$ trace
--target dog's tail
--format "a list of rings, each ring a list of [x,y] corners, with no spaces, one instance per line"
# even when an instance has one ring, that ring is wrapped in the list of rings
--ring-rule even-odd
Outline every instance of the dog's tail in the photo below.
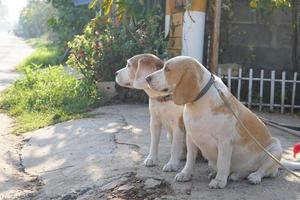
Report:
[[[281,159],[280,163],[284,166],[290,169],[291,170],[300,170],[300,162],[296,162],[290,161],[283,159]]]

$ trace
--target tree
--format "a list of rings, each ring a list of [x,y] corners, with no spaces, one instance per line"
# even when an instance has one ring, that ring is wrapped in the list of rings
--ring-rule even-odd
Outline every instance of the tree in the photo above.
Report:
[[[56,12],[54,8],[50,5],[41,0],[29,0],[27,6],[21,11],[18,26],[16,30],[15,31],[16,33],[25,37],[37,37],[42,35],[50,31],[47,21],[53,16],[57,13]]]
[[[102,10],[104,15],[107,15],[112,14],[112,15],[117,17],[120,22],[127,23],[132,23],[136,24],[137,21],[143,18],[147,18],[149,15],[153,15],[153,13],[154,9],[163,8],[165,7],[165,0],[138,0],[140,1],[134,0],[105,0],[101,1],[97,0],[92,0],[92,1],[89,6],[90,8],[94,8],[101,7]]]
[[[55,34],[55,39],[59,44],[63,46],[72,39],[74,35],[81,34],[83,31],[84,27],[91,19],[95,17],[96,13],[94,10],[90,10],[87,6],[80,6],[76,7],[72,0],[47,0],[47,3],[51,4],[55,8],[57,12],[53,17],[48,20],[48,23],[52,30]]]

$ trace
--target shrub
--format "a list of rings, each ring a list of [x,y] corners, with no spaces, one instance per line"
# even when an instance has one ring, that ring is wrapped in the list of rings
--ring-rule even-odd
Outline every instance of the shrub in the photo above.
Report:
[[[7,110],[9,114],[16,117],[17,123],[16,132],[22,132],[34,129],[62,121],[77,117],[96,103],[99,98],[95,84],[85,79],[79,80],[65,72],[63,66],[55,66],[39,70],[26,70],[23,78],[16,81],[12,87],[11,87],[1,96],[0,103],[0,108]]]
[[[120,25],[122,26],[115,25],[112,19],[104,16],[98,16],[89,23],[84,30],[84,34],[75,36],[74,40],[68,43],[68,44],[71,49],[71,53],[67,62],[70,66],[78,68],[85,76],[90,78],[95,81],[109,81],[114,80],[114,72],[125,66],[127,59],[137,54],[144,53],[153,53],[163,58],[168,56],[166,48],[167,47],[167,43],[163,35],[162,27],[161,27],[163,19],[162,18],[163,15],[159,13],[161,10],[157,9],[158,13],[150,15],[144,19],[139,20],[136,24],[132,23],[125,25]]]
[[[88,9],[88,5],[75,6],[73,0],[47,0],[46,2],[50,4],[55,8],[56,12],[53,16],[48,19],[48,24],[53,33],[51,39],[56,42],[59,46],[64,47],[68,41],[72,39],[74,35],[78,34],[82,34],[82,31],[84,27],[91,19],[95,17],[97,11]]]

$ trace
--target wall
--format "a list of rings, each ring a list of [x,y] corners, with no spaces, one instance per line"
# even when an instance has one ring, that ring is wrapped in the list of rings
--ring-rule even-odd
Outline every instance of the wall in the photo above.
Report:
[[[269,69],[288,70],[292,70],[291,61],[291,51],[292,47],[291,34],[292,27],[291,18],[291,10],[287,9],[277,9],[270,15],[264,15],[249,8],[249,0],[241,0],[237,1],[233,1],[232,5],[228,8],[223,7],[221,21],[220,46],[219,63],[236,63],[241,65],[244,67],[251,67]],[[298,47],[298,54],[300,59],[300,41]],[[208,32],[211,30],[208,25]]]

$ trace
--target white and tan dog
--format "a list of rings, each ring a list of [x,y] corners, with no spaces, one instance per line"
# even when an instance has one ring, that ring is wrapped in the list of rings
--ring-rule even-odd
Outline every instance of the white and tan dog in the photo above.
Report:
[[[182,115],[183,113],[183,106],[178,106],[172,101],[170,96],[150,89],[146,81],[145,77],[163,67],[163,62],[157,57],[151,54],[140,54],[128,59],[126,67],[116,72],[116,82],[120,85],[124,87],[139,89],[143,89],[148,94],[149,98],[150,122],[151,141],[150,152],[144,163],[147,166],[153,166],[157,164],[158,158],[158,148],[162,125],[167,130],[169,138],[171,141],[171,157],[167,164],[163,167],[163,171],[178,171],[180,160],[183,154],[186,153],[185,134]]]
[[[209,188],[223,188],[226,186],[228,177],[233,180],[239,180],[247,177],[250,183],[256,184],[261,182],[262,177],[272,177],[276,176],[279,166],[260,149],[237,121],[221,99],[212,81],[211,73],[203,66],[193,58],[184,56],[178,56],[167,61],[162,69],[155,72],[146,78],[151,88],[157,91],[173,95],[173,101],[178,105],[185,105],[183,115],[185,125],[187,134],[187,161],[184,169],[174,178],[178,181],[187,181],[191,179],[198,147],[200,149],[203,156],[208,159],[210,167],[214,170],[213,178],[209,184]],[[229,91],[220,78],[214,76],[216,86],[223,92],[232,106],[234,111],[250,131],[263,146],[277,158],[281,159],[282,149],[279,140],[271,136],[268,130],[261,120],[253,113],[236,99]],[[207,90],[208,90],[199,96],[201,90]]]

